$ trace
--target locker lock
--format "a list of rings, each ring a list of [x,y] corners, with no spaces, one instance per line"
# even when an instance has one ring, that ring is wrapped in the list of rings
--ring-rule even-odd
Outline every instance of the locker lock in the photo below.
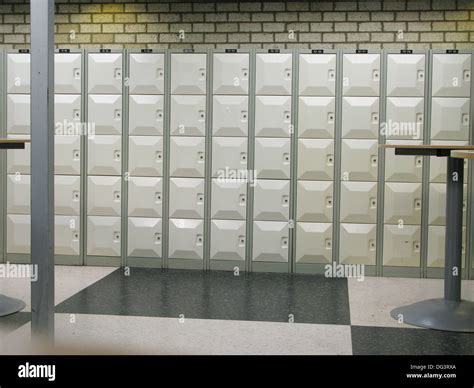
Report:
[[[247,119],[247,111],[242,111],[241,115],[242,121],[246,121]]]
[[[371,155],[371,164],[374,166],[378,165],[377,164],[377,156],[373,155],[372,157]]]
[[[374,249],[375,251],[376,245],[375,241],[371,240],[369,242],[369,250],[373,251]]]
[[[161,233],[155,233],[155,243],[160,244],[161,242]]]
[[[199,152],[198,155],[198,160],[200,161],[204,161],[205,157],[204,158],[204,154],[203,152]]]
[[[200,120],[204,120],[205,119],[205,115],[204,111],[199,111],[199,118]]]
[[[421,122],[419,123],[423,122],[423,115],[422,113],[418,113],[416,116],[418,122]]]
[[[116,120],[120,120],[121,118],[121,111],[119,110],[115,110],[114,116]]]
[[[120,240],[120,232],[114,232],[113,234],[113,238],[114,242],[119,242]]]
[[[201,235],[197,235],[196,241],[197,243],[197,245],[202,245],[203,241],[203,236]]]
[[[420,208],[421,210],[421,199],[415,199],[414,204],[415,209],[419,210]]]
[[[334,113],[330,112],[329,114],[328,112],[328,123],[332,123],[334,120]]]
[[[469,124],[469,115],[467,114],[463,114],[462,117],[462,124],[466,125]]]
[[[470,72],[469,70],[465,70],[463,74],[463,77],[465,81],[468,81],[470,78]]]
[[[198,204],[202,204],[204,200],[204,194],[200,193],[197,196],[197,202]]]
[[[156,113],[156,117],[158,121],[163,119],[163,112],[160,110],[159,109]]]
[[[423,160],[421,156],[416,156],[415,159],[415,164],[417,167],[421,167],[423,162]]]
[[[239,246],[244,246],[245,244],[245,237],[243,236],[239,236],[238,241],[239,239]]]
[[[121,196],[120,192],[116,191],[114,193],[114,200],[116,201],[120,201]]]
[[[243,153],[242,151],[241,156],[240,158],[242,163],[246,164],[247,162],[247,155],[244,151]]]
[[[283,206],[287,206],[289,202],[289,197],[287,196],[283,196],[283,202],[282,200]]]
[[[333,204],[333,198],[331,197],[327,197],[326,200],[326,207],[331,208]]]
[[[162,153],[161,151],[157,151],[156,154],[156,160],[160,162],[162,161]]]
[[[419,70],[417,73],[417,76],[418,80],[422,81],[423,79],[424,81],[424,72],[423,70]]]
[[[330,71],[329,69],[328,75],[330,80],[336,79],[335,78],[335,72],[332,68]]]
[[[288,121],[292,118],[291,117],[290,112],[285,112],[284,115],[285,120]]]
[[[333,155],[327,155],[327,164],[329,165],[333,165],[334,158]]]
[[[248,69],[242,69],[242,78],[245,79],[248,77]]]
[[[78,191],[74,191],[73,194],[73,200],[75,201],[79,200],[80,196],[79,192]]]
[[[287,79],[291,78],[291,70],[289,69],[285,69],[285,78]]]
[[[115,70],[114,75],[116,79],[121,79],[122,75],[122,70],[118,68],[116,69]]]
[[[372,208],[376,208],[377,204],[377,202],[375,198],[370,198],[370,207]]]
[[[288,246],[288,238],[286,237],[284,237],[281,239],[282,245],[283,248],[287,248]]]
[[[416,241],[413,244],[413,250],[416,252],[420,250],[420,243]]]
[[[288,164],[290,161],[290,155],[286,153],[283,156],[283,162],[284,164]]]
[[[79,233],[76,231],[74,231],[73,234],[73,240],[75,241],[79,240]]]
[[[120,151],[116,150],[118,151],[114,151],[114,156],[115,160],[119,160],[121,159],[121,155]]]
[[[155,193],[155,201],[156,203],[160,203],[162,199],[162,197],[161,193]]]
[[[201,79],[204,78],[205,78],[206,74],[206,73],[205,69],[201,68],[200,70],[199,68],[199,72]]]
[[[332,240],[330,239],[326,239],[325,242],[325,248],[327,249],[331,249],[332,247]]]
[[[76,109],[75,111],[74,109],[73,117],[74,115],[74,119],[80,119],[80,111]]]
[[[158,70],[157,68],[157,77],[158,79],[162,79],[164,76],[164,70],[159,68]]]
[[[467,209],[467,205],[466,201],[463,201],[463,211],[466,211]]]
[[[80,156],[80,154],[79,150],[74,150],[73,153],[73,159],[78,160],[79,160]]]
[[[246,202],[246,196],[245,194],[241,194],[239,197],[239,200],[241,204],[245,204]]]
[[[73,74],[75,79],[80,79],[81,75],[80,69],[74,69]]]
[[[379,117],[378,113],[372,113],[372,122],[374,123],[378,123]]]
[[[379,70],[373,70],[373,79],[377,81],[379,80]]]

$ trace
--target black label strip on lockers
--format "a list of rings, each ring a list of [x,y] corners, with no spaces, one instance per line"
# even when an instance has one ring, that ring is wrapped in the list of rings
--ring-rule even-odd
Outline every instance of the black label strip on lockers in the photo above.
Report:
[[[111,49],[100,49],[100,53],[111,53]]]
[[[194,49],[192,48],[185,48],[184,50],[183,48],[183,53],[194,53]]]
[[[268,49],[268,53],[280,53],[280,49]]]
[[[58,49],[58,52],[61,53],[70,53],[70,49]]]
[[[358,54],[367,54],[368,52],[368,50],[366,49],[357,49],[356,52]]]
[[[412,54],[413,52],[413,50],[403,49],[399,51],[401,52],[399,53],[404,54]]]
[[[459,52],[459,50],[455,49],[447,49],[446,52],[448,54],[458,54]]]
[[[237,49],[225,49],[225,53],[237,53]]]
[[[323,54],[324,52],[324,50],[320,49],[315,49],[311,50],[311,53],[314,54]]]
[[[28,53],[31,51],[28,49],[20,49],[19,48],[18,53]]]
[[[141,53],[152,53],[153,51],[153,49],[141,49]]]

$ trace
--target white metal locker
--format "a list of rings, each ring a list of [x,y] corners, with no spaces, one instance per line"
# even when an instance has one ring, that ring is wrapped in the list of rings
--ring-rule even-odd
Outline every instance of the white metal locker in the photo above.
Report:
[[[298,134],[300,138],[334,138],[335,114],[335,97],[299,97],[298,130]]]
[[[404,54],[388,54],[387,59],[387,96],[424,96],[425,74],[425,54],[412,54],[408,55]]]
[[[432,95],[438,97],[469,97],[470,93],[471,74],[471,54],[433,54],[433,61]]]
[[[203,244],[204,240],[203,235],[203,228],[204,224],[203,220],[195,219],[170,219],[169,226],[169,258],[171,258],[203,260]]]
[[[55,53],[55,94],[81,94],[82,62],[82,53]]]
[[[287,222],[254,221],[253,225],[253,261],[261,262],[288,262],[289,231]]]
[[[164,94],[164,65],[165,55],[160,53],[130,53],[129,70],[130,74],[129,79],[129,94]]]
[[[385,149],[385,180],[388,182],[421,182],[422,178],[423,156],[404,156],[402,157],[395,155],[395,149]],[[409,145],[421,145],[422,141],[389,141],[388,144],[392,143],[401,144],[401,143]]]
[[[122,131],[122,95],[88,95],[88,120],[94,124],[95,134],[100,135],[119,135]]]
[[[9,150],[7,154],[7,172],[15,174],[30,174],[30,161],[31,147],[31,143],[25,143],[25,149],[15,150]],[[30,139],[30,135],[7,135],[7,139]]]
[[[291,143],[290,138],[255,138],[255,170],[259,179],[290,179]]]
[[[213,90],[214,94],[233,94],[237,95],[242,94],[248,94],[249,72],[249,54],[245,53],[214,53],[213,72]]]
[[[334,162],[334,140],[330,139],[299,139],[298,152],[298,179],[307,180],[333,180]]]
[[[277,54],[273,53],[256,53],[256,95],[291,95],[292,79],[292,53],[281,53]]]
[[[163,199],[162,190],[162,178],[144,177],[129,177],[128,196],[128,215],[132,217],[151,217],[160,218],[162,215],[162,203]]]
[[[470,103],[470,98],[432,98],[431,137],[434,140],[469,140],[469,127],[470,119],[469,115]]]
[[[120,256],[121,252],[121,217],[112,217],[90,216],[87,219],[87,255],[106,256]]]
[[[428,243],[427,266],[430,267],[439,268],[443,268],[445,263],[445,241],[446,231],[444,226],[433,226],[429,225],[428,228]],[[465,255],[466,229],[467,228],[463,227],[462,244],[462,265],[464,269],[465,263]]]
[[[128,256],[137,257],[141,257],[162,258],[162,222],[161,218],[128,217]]]
[[[26,94],[30,93],[30,54],[12,53],[7,53],[7,93],[17,93]]]
[[[99,215],[102,216],[121,216],[121,177],[97,176],[89,176],[88,179],[87,201],[88,209],[87,214],[93,216]]]
[[[204,206],[205,198],[204,191],[205,184],[204,179],[194,178],[170,178],[169,201],[169,216],[172,218],[204,218]]]
[[[30,214],[30,204],[31,200],[30,191],[30,175],[25,175],[7,174],[7,213],[22,214]]]
[[[430,225],[445,225],[446,219],[446,184],[440,183],[433,183],[429,185],[429,221],[428,221]],[[466,183],[463,187],[463,223],[464,225],[466,220],[467,200],[467,186]]]
[[[289,198],[290,180],[263,180],[259,179],[255,187],[254,196],[254,220],[277,221],[288,221],[289,217]]]
[[[360,223],[376,223],[377,205],[377,182],[343,182],[341,183],[340,216],[341,222]]]
[[[246,182],[236,180],[228,181],[217,179],[213,179],[212,182],[211,209],[211,218],[241,220],[245,220],[246,216],[247,192],[247,186]]]
[[[297,221],[312,222],[332,222],[333,204],[333,181],[298,181],[297,200]]]
[[[299,59],[299,94],[302,96],[335,96],[336,65],[336,54],[300,54]]]
[[[170,141],[170,176],[185,177],[204,177],[205,155],[205,137],[183,137],[171,136]]]
[[[424,98],[400,97],[387,97],[387,103],[386,122],[382,123],[381,130],[382,135],[385,135],[387,139],[394,139],[398,140],[405,139],[420,139],[423,137],[424,105]]]
[[[380,79],[380,54],[344,54],[343,59],[343,94],[346,96],[375,96],[379,95]]]
[[[213,130],[213,136],[247,136],[248,132],[248,96],[237,96],[217,95],[213,97],[213,120],[212,124]]]
[[[79,175],[81,170],[80,161],[80,154],[81,139],[80,135],[73,135],[69,136],[55,135],[55,152],[54,156],[55,160],[55,174],[74,175]]]
[[[7,214],[7,245],[6,249],[7,253],[29,254],[31,247],[31,222],[30,215],[16,214]]]
[[[81,123],[81,95],[55,94],[55,131],[56,135],[80,135],[82,126]]]
[[[172,135],[191,136],[205,136],[206,110],[206,96],[190,95],[173,95],[171,98],[171,107],[170,132]]]
[[[206,94],[207,55],[203,53],[197,53],[193,54],[185,53],[171,53],[171,94]]]
[[[369,181],[377,181],[378,151],[378,140],[370,140],[348,139],[346,140],[342,140],[341,159],[342,180]]]
[[[379,97],[343,97],[342,130],[342,138],[378,138],[379,114]]]
[[[122,53],[88,53],[88,92],[91,94],[122,94]]]
[[[255,103],[255,137],[290,137],[292,128],[291,119],[291,96],[257,96]]]
[[[88,141],[88,173],[91,175],[121,175],[121,136],[109,135],[98,135],[94,136],[89,136]]]
[[[55,210],[55,214],[59,215],[76,216],[80,216],[80,176],[55,175],[54,178]]]
[[[69,216],[55,216],[55,254],[66,255],[80,255],[80,217],[67,215]]]
[[[130,95],[129,100],[129,135],[163,135],[164,105],[164,96],[160,95]]]
[[[129,136],[129,174],[132,176],[162,176],[163,160],[163,137],[159,136]]]
[[[375,265],[376,259],[376,224],[342,224],[340,224],[340,242],[339,263],[344,264],[358,264]]]
[[[322,263],[324,264],[332,262],[332,223],[320,223],[298,222],[296,229],[296,263]]]
[[[384,202],[385,206],[384,215],[384,219],[385,223],[398,224],[402,226],[406,224],[420,224],[421,220],[422,198],[422,188],[421,183],[391,183],[385,183],[385,195]]]
[[[246,233],[246,225],[245,221],[229,220],[211,220],[211,236],[210,259],[213,260],[228,260],[245,261]]]
[[[419,267],[420,263],[420,250],[421,246],[420,241],[420,226],[406,225],[402,228],[397,225],[384,225],[384,232],[383,261],[385,266]]]
[[[30,134],[30,95],[24,94],[9,94],[7,97],[7,133],[12,134]]]
[[[246,171],[247,169],[247,137],[213,137],[212,142],[212,177],[227,175],[231,171],[235,172]]]
[[[447,162],[447,158],[443,157],[430,157],[430,182],[437,183],[446,183]],[[466,141],[432,141],[431,144],[434,145],[444,144],[449,145],[466,145],[469,143]],[[468,176],[468,165],[467,160],[464,160],[464,171],[465,183]]]

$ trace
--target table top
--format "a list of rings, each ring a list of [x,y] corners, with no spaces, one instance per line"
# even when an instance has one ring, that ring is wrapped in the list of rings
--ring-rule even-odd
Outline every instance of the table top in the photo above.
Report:
[[[32,141],[29,139],[0,139],[0,144],[8,144],[29,143]]]
[[[452,151],[451,153],[451,157],[455,158],[470,159],[474,159],[474,151],[470,151],[466,150],[467,151]]]
[[[418,145],[408,144],[410,145],[404,144],[379,144],[379,147],[384,148],[410,149],[431,150],[441,149],[446,150],[467,150],[474,151],[474,145],[449,145],[445,144],[435,145]]]

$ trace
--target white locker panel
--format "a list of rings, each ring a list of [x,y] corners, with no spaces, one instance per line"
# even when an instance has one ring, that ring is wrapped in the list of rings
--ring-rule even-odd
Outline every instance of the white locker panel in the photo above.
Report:
[[[247,191],[247,186],[246,182],[237,180],[229,181],[225,181],[218,179],[212,179],[211,214],[211,218],[223,219],[244,220],[246,217]]]
[[[288,53],[273,54],[269,53],[256,53],[256,95],[291,95],[292,79],[292,54]]]
[[[420,224],[421,220],[422,196],[422,188],[421,183],[395,183],[385,183],[385,195],[384,202],[385,206],[384,213],[384,217],[385,223],[398,224],[402,226],[406,224]]]
[[[428,246],[427,263],[428,267],[443,268],[445,263],[445,240],[446,232],[444,226],[433,226],[429,225],[428,228]],[[464,268],[465,262],[465,247],[466,229],[464,226],[463,230],[462,243],[462,265]]]
[[[169,226],[169,258],[171,258],[203,260],[203,244],[204,240],[203,235],[203,231],[204,221],[196,219],[170,219]]]
[[[333,181],[299,181],[297,191],[297,221],[314,222],[332,222],[333,204]]]
[[[172,218],[204,218],[204,207],[205,195],[204,197],[205,184],[204,179],[194,178],[170,178],[169,201],[169,216]]]
[[[171,97],[171,111],[170,132],[172,135],[191,136],[205,136],[206,108],[206,96],[201,96],[175,95]]]
[[[257,96],[255,104],[255,137],[290,137],[292,125],[291,122],[291,96]]]
[[[19,93],[26,94],[30,93],[30,54],[11,53],[7,53],[7,93]]]
[[[94,124],[95,134],[102,135],[110,135],[121,134],[122,130],[122,96],[118,95],[88,95],[88,121]]]
[[[471,74],[471,54],[433,54],[433,61],[432,95],[438,97],[469,97],[470,93]]]
[[[122,94],[122,53],[88,53],[88,92],[91,94]]]
[[[26,254],[30,253],[31,245],[31,222],[30,215],[14,214],[8,214],[7,217],[7,248],[6,246],[7,253],[13,253]]]
[[[137,257],[142,257],[161,258],[162,254],[162,220],[159,218],[152,218],[130,217],[128,219],[128,256]]]
[[[299,94],[302,96],[335,96],[336,65],[336,54],[300,54],[299,61]]]
[[[106,256],[120,256],[121,252],[121,217],[111,217],[89,216],[87,219],[87,255]]]
[[[246,225],[245,221],[227,220],[211,220],[211,241],[210,256],[211,260],[226,260],[245,261],[246,233]]]
[[[291,142],[290,138],[255,138],[255,168],[258,179],[290,179],[290,163],[291,159],[290,154]]]
[[[213,137],[212,142],[212,177],[221,176],[227,176],[232,171],[236,173],[247,170],[247,137]]]
[[[81,95],[56,94],[55,97],[55,133],[58,135],[81,135],[80,129],[82,128],[81,121]]]
[[[288,221],[289,217],[289,198],[290,180],[263,180],[259,179],[256,184],[254,194],[254,216],[255,220],[276,221]]]
[[[425,54],[412,54],[408,55],[404,54],[388,54],[387,59],[387,96],[424,96],[425,74]]]
[[[420,250],[421,246],[420,241],[420,226],[406,225],[402,228],[398,227],[398,225],[385,225],[384,228],[383,264],[387,266],[420,267]]]
[[[423,156],[404,156],[402,157],[395,155],[395,150],[389,148],[385,150],[385,180],[389,182],[421,182],[422,178]],[[409,145],[421,145],[422,141],[389,141],[388,144],[399,144],[401,143]]]
[[[343,97],[342,118],[342,138],[378,138],[379,114],[379,97]]]
[[[80,217],[76,216],[55,216],[55,254],[66,255],[80,255]]]
[[[7,133],[16,134],[30,134],[30,95],[22,94],[11,94],[7,96]]]
[[[164,105],[164,96],[158,95],[130,95],[129,102],[129,135],[163,135]]]
[[[162,178],[138,177],[129,177],[128,196],[128,215],[134,217],[151,217],[160,218],[162,215],[162,201],[163,197],[162,192]]]
[[[254,221],[253,232],[253,261],[262,262],[288,262],[289,231],[287,222]]]
[[[386,136],[387,139],[394,139],[398,140],[405,139],[422,139],[423,135],[424,107],[424,98],[398,97],[387,97],[387,103],[386,122],[381,124],[381,133]]]
[[[7,174],[7,213],[24,214],[30,214],[30,204],[31,198],[30,193],[31,189],[30,182],[30,175],[23,175]]]
[[[57,135],[55,137],[55,174],[74,175],[79,175],[81,170],[80,160],[81,152],[80,154],[81,140],[80,135],[65,136]]]
[[[440,183],[433,183],[429,185],[429,221],[428,221],[430,225],[445,225],[446,221],[446,184]],[[463,223],[464,225],[466,220],[467,200],[467,186],[466,183],[463,187]]]
[[[131,176],[161,176],[163,167],[163,137],[159,136],[129,136],[129,172]]]
[[[431,127],[431,138],[434,140],[468,140],[469,136],[469,127],[470,119],[469,115],[470,103],[470,98],[432,98],[432,104]]]
[[[380,54],[344,54],[343,59],[343,94],[346,96],[375,96],[379,95],[380,79]]]
[[[105,135],[97,135],[88,137],[88,173],[91,175],[121,175],[121,136]]]
[[[14,150],[9,150],[7,153],[7,173],[30,174],[30,161],[31,147],[31,143],[26,143],[24,149]],[[28,135],[7,135],[8,139],[28,139],[31,137]]]
[[[298,135],[302,138],[334,138],[335,114],[335,97],[299,97],[298,128]]]
[[[322,263],[324,264],[332,262],[332,224],[328,223],[319,223],[299,222],[296,227],[296,263],[302,264],[309,263]]]
[[[341,182],[340,217],[341,222],[360,223],[376,223],[377,205],[377,182]]]
[[[187,177],[204,177],[205,155],[205,137],[181,137],[171,136],[170,141],[170,176]]]
[[[447,163],[447,158],[443,157],[430,157],[430,182],[437,183],[446,183]],[[436,145],[442,144],[451,145],[468,145],[468,141],[432,141],[431,144]],[[467,160],[464,160],[464,177],[466,183],[468,174],[468,165]]]
[[[60,94],[81,94],[82,62],[82,53],[55,53],[55,93]]]
[[[232,96],[220,95],[213,97],[213,120],[212,124],[213,130],[213,136],[247,136],[248,132],[248,96]]]
[[[164,94],[164,65],[165,55],[160,53],[130,53],[129,70],[130,74],[129,79],[129,94]]]
[[[99,215],[102,216],[121,216],[121,177],[95,176],[88,176],[88,186],[87,201],[88,209],[87,214],[93,216]]]
[[[213,88],[214,94],[248,94],[249,74],[249,54],[245,53],[214,53],[213,72]]]
[[[171,94],[206,94],[207,55],[203,53],[188,54],[171,53]]]
[[[54,175],[55,205],[55,214],[60,215],[64,215],[71,216],[69,215],[80,216],[80,176]]]
[[[299,139],[298,144],[298,179],[307,180],[333,180],[334,162],[334,141],[329,139]]]
[[[377,181],[378,149],[378,140],[358,140],[342,140],[341,159],[342,180],[373,181]]]
[[[376,259],[376,224],[340,224],[340,244],[339,263],[344,264],[358,264],[375,265]]]

